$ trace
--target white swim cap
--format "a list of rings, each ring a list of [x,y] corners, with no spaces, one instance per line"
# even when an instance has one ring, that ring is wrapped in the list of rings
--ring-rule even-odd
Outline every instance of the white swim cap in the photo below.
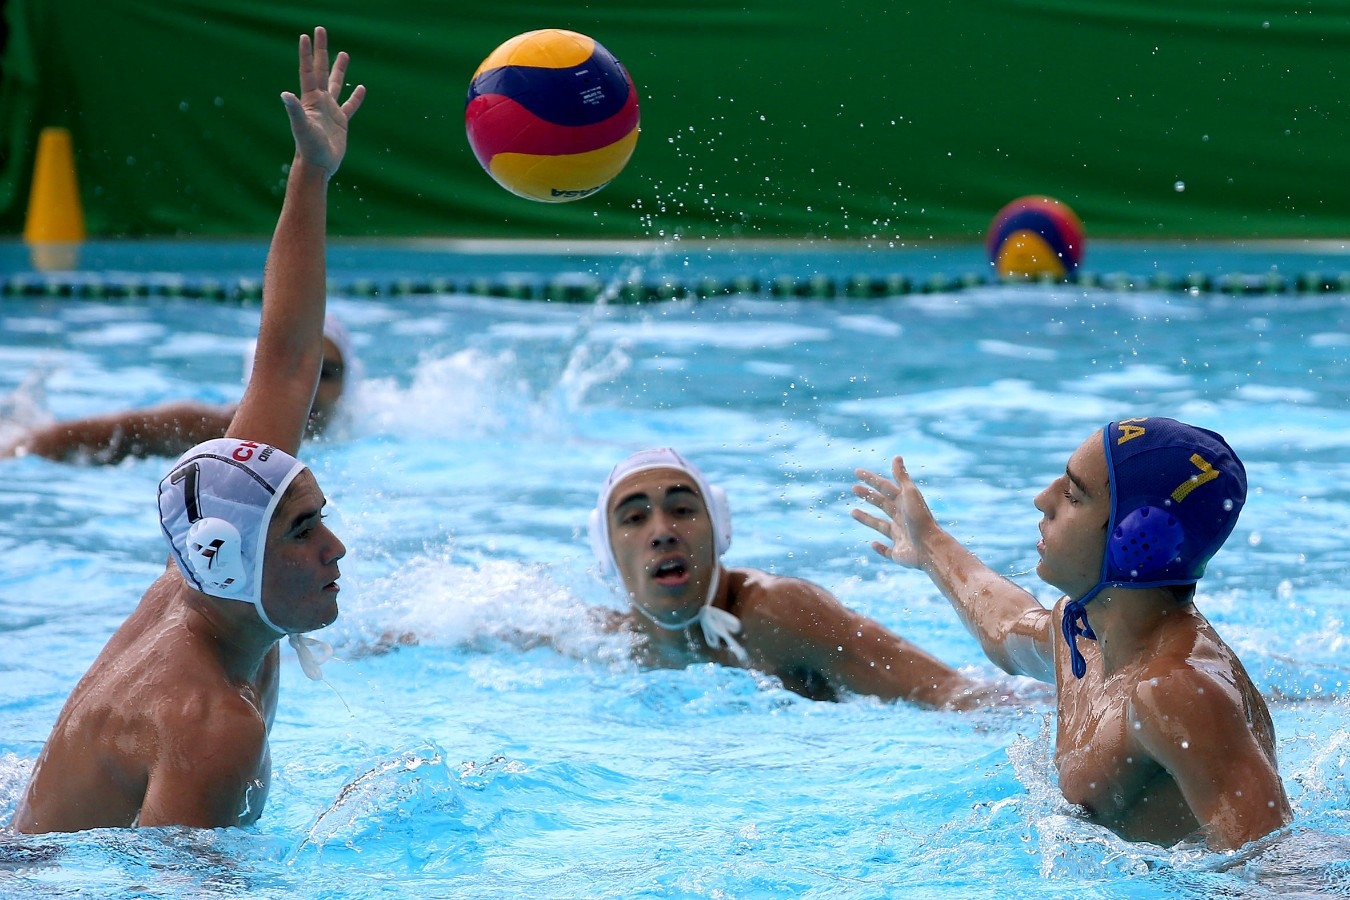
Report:
[[[607,508],[616,487],[631,474],[657,469],[673,469],[687,474],[695,483],[709,512],[714,543],[715,563],[720,563],[720,559],[730,547],[732,532],[729,503],[724,489],[709,484],[702,471],[672,449],[661,448],[640,451],[631,455],[614,467],[601,489],[596,506],[589,515],[588,524],[590,544],[603,576],[610,578],[619,577],[611,541]],[[697,621],[709,646],[715,648],[726,646],[742,664],[749,665],[748,654],[734,636],[741,632],[741,622],[733,614],[713,606],[720,580],[720,565],[715,565],[701,610],[693,617],[681,623],[665,623],[630,596],[631,605],[655,625],[670,631],[682,630]]]
[[[287,487],[307,467],[290,455],[274,447],[234,438],[221,438],[201,443],[184,454],[160,484],[158,498],[161,525],[180,571],[189,584],[207,595],[252,603],[262,621],[280,635],[287,635],[306,676],[312,680],[322,679],[322,664],[332,657],[331,647],[322,641],[282,629],[271,620],[262,603],[262,578],[268,525]]]
[[[268,524],[288,485],[307,467],[290,455],[274,447],[234,438],[221,438],[202,443],[183,454],[159,485],[158,500],[161,525],[182,575],[193,587],[211,596],[253,603],[263,621],[279,633],[287,633],[271,621],[262,605],[262,572]]]
[[[694,481],[708,509],[712,524],[715,552],[718,559],[729,549],[732,533],[729,505],[725,492],[719,487],[710,485],[701,471],[671,448],[639,450],[614,467],[601,489],[596,507],[591,511],[588,524],[591,547],[604,577],[617,577],[618,573],[611,543],[607,507],[616,486],[627,477],[639,472],[667,468],[684,472]]]

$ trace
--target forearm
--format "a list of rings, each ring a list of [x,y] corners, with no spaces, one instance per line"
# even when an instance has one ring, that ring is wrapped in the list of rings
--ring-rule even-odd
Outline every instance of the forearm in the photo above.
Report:
[[[852,646],[846,645],[827,668],[827,676],[831,684],[857,694],[869,695],[889,700],[902,700],[932,708],[968,708],[979,705],[993,693],[989,685],[968,677],[910,642],[890,633],[874,640],[863,631],[864,638]]]
[[[1029,676],[1048,681],[1053,681],[1053,663],[1045,636],[1049,613],[1032,595],[992,570],[948,533],[935,525],[925,537],[921,568],[948,599],[967,630],[975,637],[990,660],[1009,674]]]
[[[283,204],[269,249],[264,272],[264,297],[275,302],[264,305],[257,354],[260,361],[266,353],[279,352],[288,359],[292,351],[301,351],[321,342],[326,292],[326,240],[327,194],[330,174],[326,169],[308,162],[297,154],[291,165]]]
[[[183,403],[112,415],[60,422],[30,433],[18,445],[22,452],[60,461],[70,461],[83,456],[100,463],[114,463],[131,456],[177,455],[196,443],[222,435],[229,422],[230,409]]]
[[[255,366],[264,359],[275,356],[299,368],[313,367],[315,381],[322,356],[322,332],[326,295],[326,240],[327,196],[330,173],[297,155],[291,165],[284,202],[270,246],[264,274],[264,297],[272,302],[264,304]]]
[[[283,206],[269,251],[264,275],[263,308],[254,366],[240,409],[251,408],[253,398],[267,404],[267,416],[251,416],[231,427],[231,435],[269,442],[292,454],[298,450],[313,398],[322,361],[322,332],[326,301],[326,203],[328,172],[297,157],[292,165]]]

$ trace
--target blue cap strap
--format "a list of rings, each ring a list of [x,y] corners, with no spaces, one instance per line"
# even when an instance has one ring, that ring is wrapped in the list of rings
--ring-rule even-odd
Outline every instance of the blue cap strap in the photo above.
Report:
[[[1072,670],[1075,677],[1081,679],[1086,674],[1086,662],[1077,645],[1076,638],[1082,636],[1095,641],[1096,637],[1089,623],[1086,611],[1086,604],[1092,595],[1085,598],[1069,602],[1063,608],[1062,631],[1071,653]]]

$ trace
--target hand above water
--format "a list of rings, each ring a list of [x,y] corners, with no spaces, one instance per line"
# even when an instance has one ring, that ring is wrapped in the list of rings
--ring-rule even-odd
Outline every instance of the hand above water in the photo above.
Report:
[[[326,171],[330,178],[337,170],[346,152],[349,120],[361,106],[366,92],[364,85],[357,85],[343,104],[338,104],[345,80],[349,57],[345,51],[338,54],[330,69],[326,29],[316,26],[313,40],[306,34],[299,38],[299,72],[301,93],[299,97],[288,91],[281,95],[289,117],[296,145],[296,157]]]

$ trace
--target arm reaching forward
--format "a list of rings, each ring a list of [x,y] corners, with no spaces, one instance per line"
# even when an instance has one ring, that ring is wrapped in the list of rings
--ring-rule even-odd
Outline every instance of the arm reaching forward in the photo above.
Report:
[[[871,543],[878,554],[908,568],[918,568],[927,574],[952,604],[967,629],[977,638],[989,659],[1009,674],[1028,676],[1054,683],[1053,631],[1051,613],[1030,594],[990,569],[937,524],[923,497],[906,470],[901,456],[893,458],[893,481],[861,468],[855,473],[863,484],[855,485],[854,494],[880,511],[881,517],[855,508],[853,518],[880,533],[885,540]]]

